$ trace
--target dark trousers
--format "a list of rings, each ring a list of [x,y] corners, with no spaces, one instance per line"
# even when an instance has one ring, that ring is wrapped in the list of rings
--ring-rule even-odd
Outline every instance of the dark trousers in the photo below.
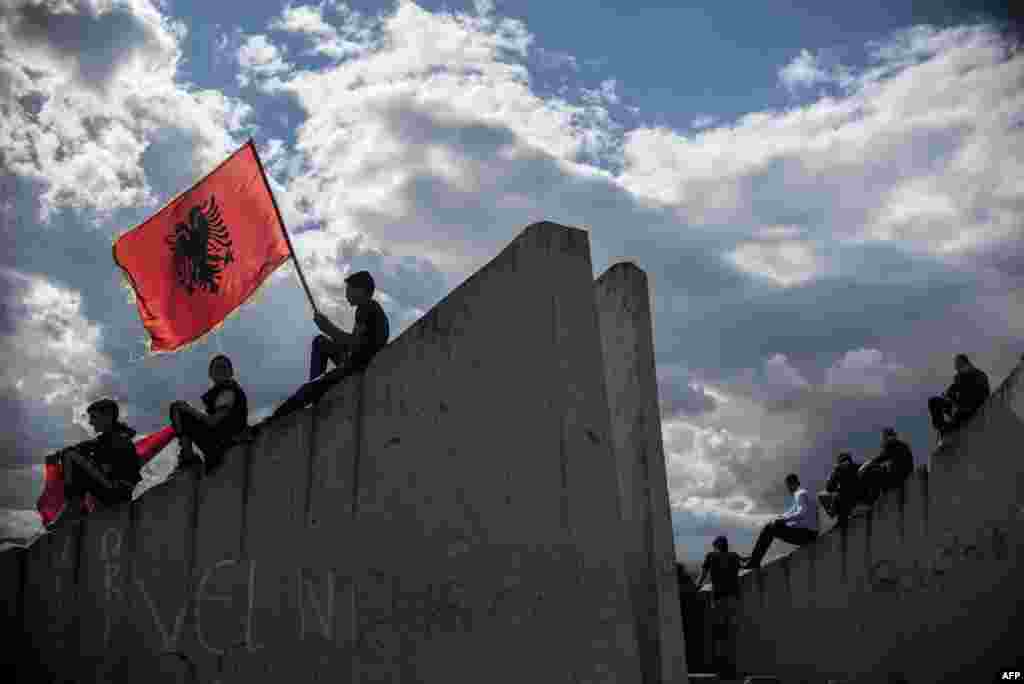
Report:
[[[758,567],[772,542],[776,539],[798,546],[803,546],[817,539],[817,531],[804,528],[787,526],[781,521],[773,521],[762,528],[750,557],[749,567]]]
[[[299,410],[309,404],[317,402],[328,390],[350,374],[358,370],[349,363],[349,357],[344,346],[338,344],[326,336],[318,335],[313,339],[310,362],[310,380],[273,412],[272,418],[277,419]],[[328,360],[333,361],[337,368],[325,373]]]
[[[336,367],[342,367],[347,355],[345,346],[338,344],[324,335],[317,335],[312,342],[310,361],[310,371],[309,380],[313,381],[326,371],[328,360],[332,361]]]
[[[824,492],[818,493],[818,500],[828,515],[837,519],[837,524],[841,527],[845,526],[849,518],[850,513],[857,502],[857,497],[851,494]]]
[[[80,498],[89,493],[105,506],[111,506],[124,501],[130,501],[134,487],[133,483],[110,480],[95,462],[86,456],[79,454],[75,456],[68,454],[63,460],[64,474],[64,491],[66,499]]]
[[[199,447],[203,454],[207,471],[217,468],[222,463],[226,449],[226,441],[218,431],[194,416],[183,411],[179,411],[172,407],[170,415],[171,422],[175,429],[180,443],[183,447],[187,441]]]
[[[945,397],[933,397],[929,399],[928,406],[933,426],[943,437],[956,430],[970,418],[970,414],[966,414],[956,409],[955,404]]]
[[[893,468],[891,463],[885,463],[872,466],[865,470],[860,479],[862,490],[865,494],[865,501],[874,502],[883,491],[901,486],[909,473],[897,471]]]

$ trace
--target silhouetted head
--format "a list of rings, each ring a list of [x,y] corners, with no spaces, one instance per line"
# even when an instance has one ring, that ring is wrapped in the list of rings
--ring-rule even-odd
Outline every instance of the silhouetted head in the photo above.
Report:
[[[852,455],[848,452],[840,452],[838,455],[836,460],[837,464],[852,463]]]
[[[890,427],[887,427],[882,430],[882,442],[883,446],[887,444],[891,441],[898,439],[898,435],[894,428]]]
[[[346,298],[350,305],[356,306],[368,302],[372,296],[375,290],[375,285],[374,280],[370,273],[364,270],[352,274],[345,278],[346,288]]]
[[[785,484],[787,488],[791,493],[796,492],[800,485],[800,481],[797,475],[793,473],[789,473],[785,478]]]
[[[119,417],[119,408],[117,403],[112,399],[108,398],[104,398],[94,402],[87,407],[88,420],[93,429],[100,434],[110,432],[115,426]]]
[[[972,365],[969,359],[966,354],[957,354],[954,360],[954,364],[956,372],[962,372],[972,367]]]
[[[714,539],[712,546],[716,550],[720,552],[728,552],[728,540],[724,535],[720,535]]]
[[[208,371],[209,377],[215,384],[229,380],[233,377],[233,365],[229,357],[223,354],[218,354],[212,358],[209,364]]]

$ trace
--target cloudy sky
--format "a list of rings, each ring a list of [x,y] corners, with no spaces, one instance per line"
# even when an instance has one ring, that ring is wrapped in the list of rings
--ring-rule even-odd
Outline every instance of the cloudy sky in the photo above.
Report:
[[[306,377],[308,337],[317,332],[292,269],[281,268],[255,301],[206,342],[179,354],[146,358],[144,331],[109,254],[112,241],[204,174],[251,135],[257,142],[311,285],[329,315],[350,326],[351,312],[340,295],[344,274],[364,267],[378,275],[379,297],[399,333],[536,219],[548,219],[590,230],[596,276],[617,260],[632,259],[650,273],[669,485],[679,557],[692,562],[724,531],[743,552],[763,518],[786,504],[781,477],[794,470],[813,488],[823,483],[837,449],[850,448],[859,460],[877,453],[879,428],[891,423],[908,439],[920,464],[934,445],[924,402],[950,382],[953,353],[968,352],[997,386],[1024,353],[1024,242],[1024,59],[1008,17],[984,5],[901,2],[720,4],[679,9],[624,0],[608,2],[385,2],[326,0],[317,4],[175,0],[0,0],[0,407],[1,508],[31,509],[39,490],[39,463],[48,449],[86,437],[83,407],[99,394],[118,397],[127,421],[145,433],[164,424],[168,400],[200,394],[210,354],[230,350],[257,421]]]

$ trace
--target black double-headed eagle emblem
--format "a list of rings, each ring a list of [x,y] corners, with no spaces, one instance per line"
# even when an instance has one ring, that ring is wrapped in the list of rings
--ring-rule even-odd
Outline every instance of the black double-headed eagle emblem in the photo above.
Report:
[[[175,225],[173,233],[165,239],[172,250],[178,283],[191,295],[197,289],[217,294],[219,286],[219,278],[224,268],[233,261],[232,244],[228,228],[223,222],[215,197],[211,195],[208,201],[194,206],[190,209],[187,222],[180,222]]]

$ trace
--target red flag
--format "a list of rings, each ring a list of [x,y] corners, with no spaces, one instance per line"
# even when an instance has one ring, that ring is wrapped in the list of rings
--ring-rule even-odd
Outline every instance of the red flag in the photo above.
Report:
[[[114,260],[127,276],[134,291],[140,316],[150,336],[150,349],[155,352],[172,352],[205,335],[248,299],[262,283],[291,254],[282,224],[252,139],[216,169],[139,226],[123,234],[113,245]]]
[[[145,465],[157,454],[169,444],[176,436],[173,425],[169,425],[156,432],[135,441],[135,447],[140,459],[141,465]]]
[[[45,463],[44,468],[44,477],[43,490],[37,502],[37,507],[44,525],[49,525],[57,516],[64,506],[63,470],[60,461],[53,463]]]
[[[44,481],[43,490],[37,502],[37,507],[44,525],[50,524],[62,510],[65,504],[62,463],[58,460],[48,458],[44,470]],[[156,432],[136,440],[134,444],[141,465],[145,465],[162,450],[176,437],[173,426],[169,425]],[[88,512],[95,510],[97,503],[90,493],[84,497],[83,504]]]

